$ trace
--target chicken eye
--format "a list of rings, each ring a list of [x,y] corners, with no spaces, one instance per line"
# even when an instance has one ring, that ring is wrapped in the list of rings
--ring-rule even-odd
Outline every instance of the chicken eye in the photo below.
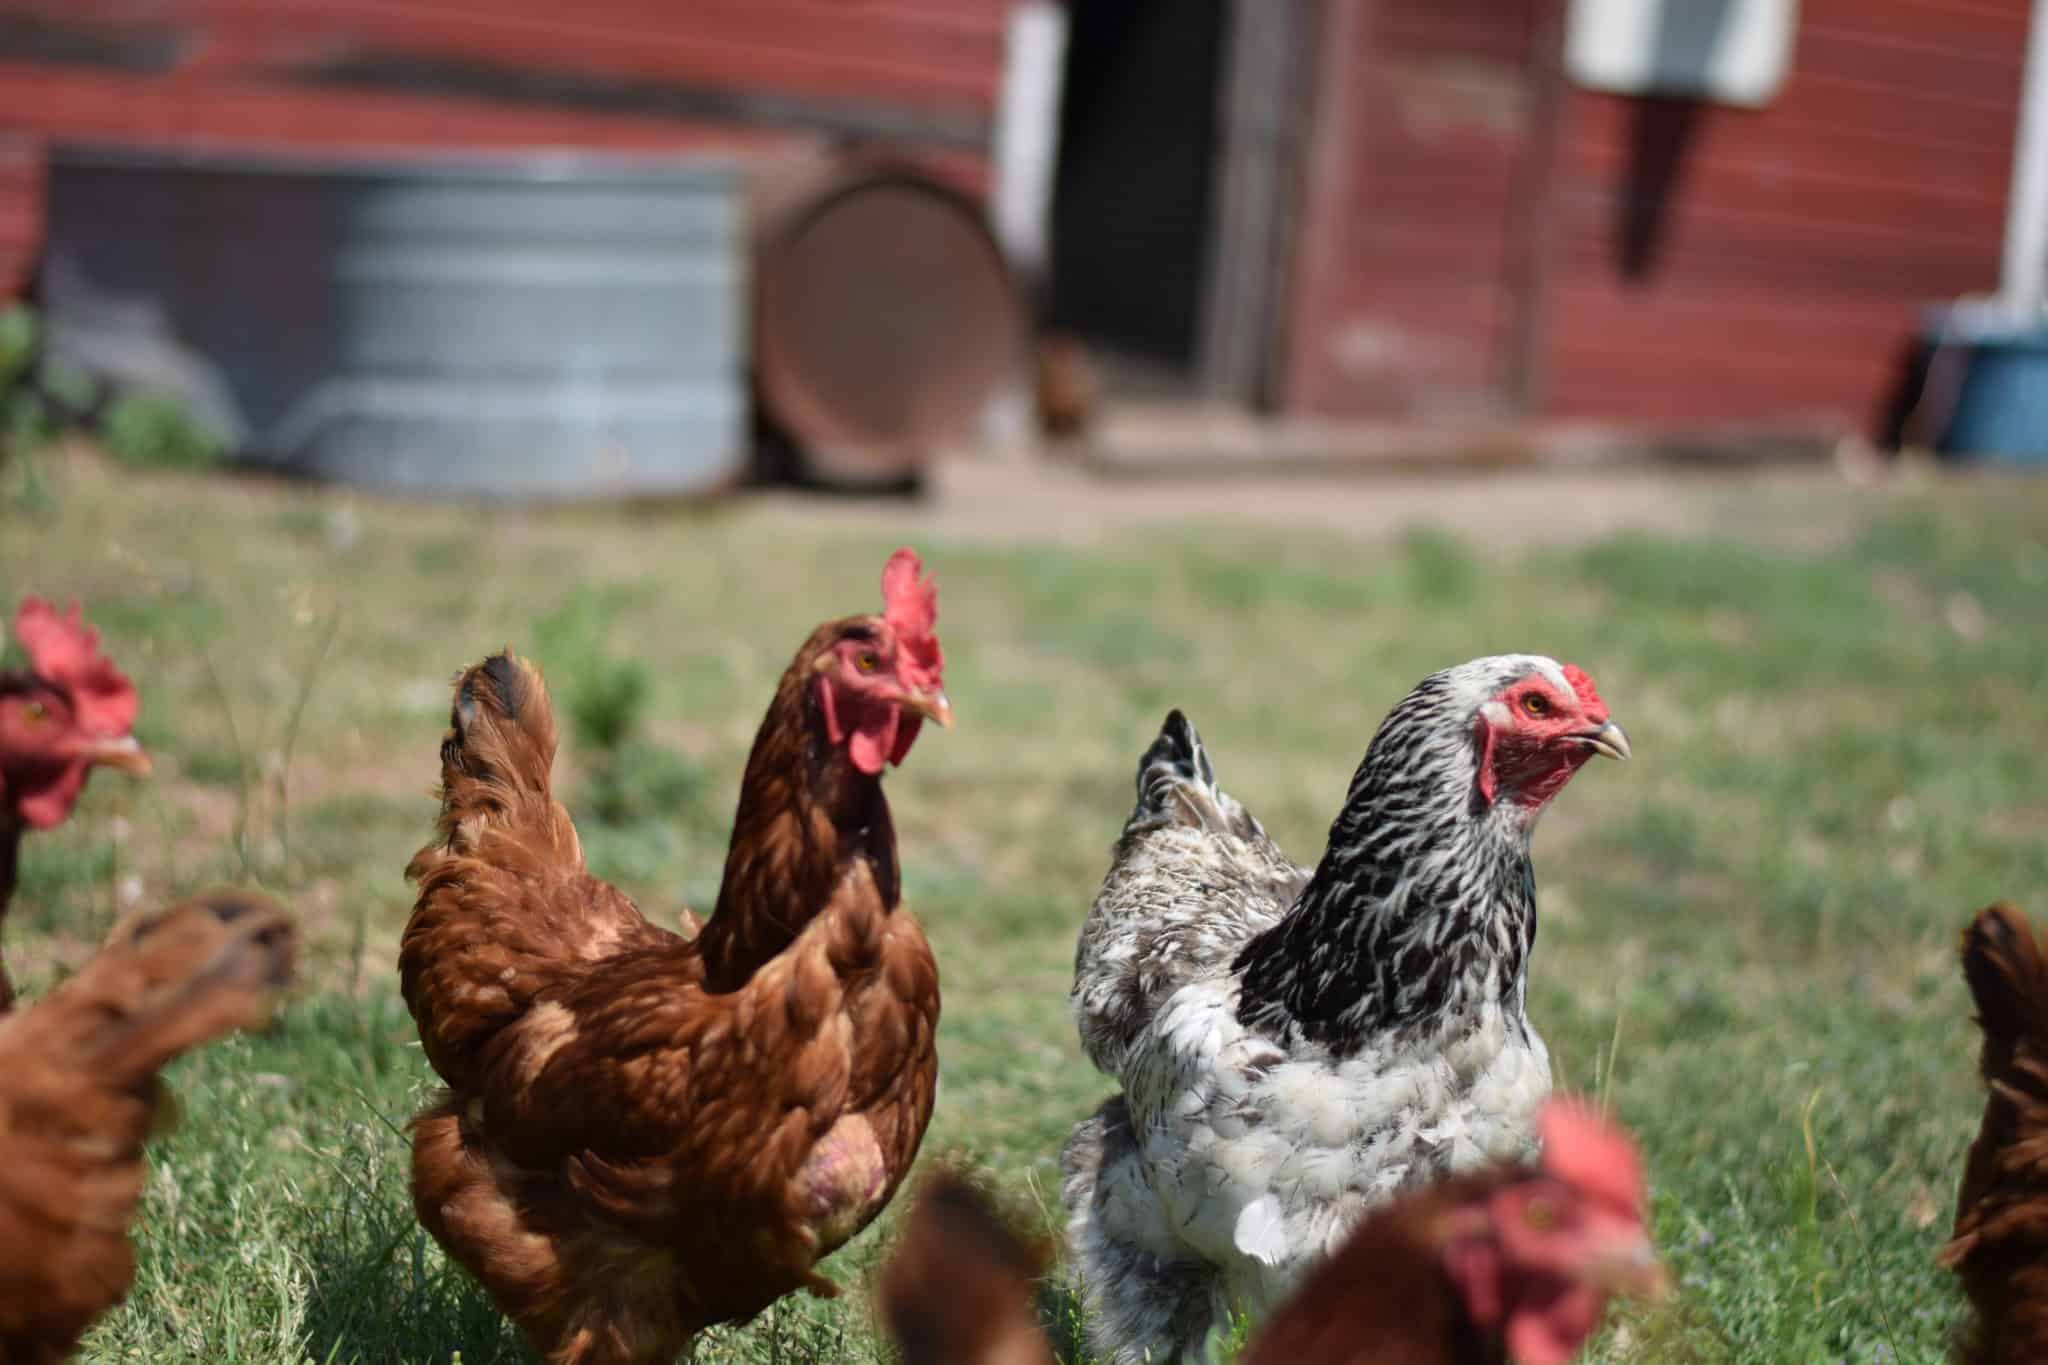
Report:
[[[1522,702],[1523,711],[1532,718],[1540,718],[1549,714],[1552,708],[1549,699],[1540,693],[1533,692],[1526,695]]]
[[[872,674],[879,666],[879,659],[873,651],[864,651],[856,657],[855,664],[857,670],[863,674]]]
[[[21,712],[25,726],[33,727],[41,725],[48,717],[47,707],[41,702],[31,701],[26,704]]]
[[[1557,1224],[1558,1220],[1557,1211],[1547,1199],[1534,1199],[1525,1207],[1524,1219],[1528,1226],[1538,1232],[1551,1231]]]

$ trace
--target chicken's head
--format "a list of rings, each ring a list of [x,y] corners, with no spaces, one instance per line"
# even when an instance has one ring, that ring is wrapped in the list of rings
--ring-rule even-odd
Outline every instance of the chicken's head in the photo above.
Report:
[[[942,685],[943,657],[936,635],[936,583],[923,578],[920,558],[906,547],[892,554],[882,574],[884,610],[880,615],[852,617],[838,623],[813,659],[817,700],[827,739],[834,745],[844,744],[855,767],[870,775],[880,774],[886,763],[901,765],[926,718],[950,728],[953,714]]]
[[[1586,761],[1596,754],[1616,759],[1627,759],[1631,749],[1623,729],[1613,721],[1590,676],[1575,666],[1558,664],[1541,656],[1518,656],[1502,661],[1519,665],[1506,670],[1514,676],[1479,705],[1472,722],[1478,752],[1477,795],[1489,807],[1502,799],[1533,813],[1555,796]]]
[[[93,766],[110,766],[143,776],[151,770],[148,757],[130,733],[139,705],[134,685],[98,652],[98,633],[84,626],[77,605],[64,614],[33,596],[22,603],[13,632],[29,657],[29,670],[0,674],[0,820],[45,829],[61,823],[72,809]]]
[[[1474,1323],[1499,1331],[1517,1365],[1565,1365],[1597,1327],[1610,1295],[1626,1293],[1656,1299],[1668,1286],[1644,1220],[1645,1191],[1640,1157],[1628,1136],[1580,1101],[1552,1098],[1539,1113],[1538,1126],[1544,1144],[1541,1166],[1528,1177],[1491,1190],[1480,1205],[1453,1210],[1442,1223],[1445,1265]]]

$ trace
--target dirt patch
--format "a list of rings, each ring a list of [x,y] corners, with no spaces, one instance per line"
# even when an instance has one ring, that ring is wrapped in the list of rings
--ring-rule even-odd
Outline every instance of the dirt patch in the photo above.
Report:
[[[1831,469],[1751,470],[1730,476],[1640,469],[1333,476],[1105,478],[1056,460],[1023,456],[964,456],[937,463],[922,500],[831,499],[790,492],[756,493],[741,501],[746,514],[775,525],[871,531],[889,525],[965,538],[1086,544],[1148,527],[1195,523],[1244,528],[1306,529],[1369,540],[1386,538],[1422,523],[1450,527],[1484,548],[1569,544],[1623,530],[1672,535],[1738,531],[1805,539],[1846,522],[1850,489]],[[1775,513],[1767,523],[1757,517],[1758,491],[1767,488]]]

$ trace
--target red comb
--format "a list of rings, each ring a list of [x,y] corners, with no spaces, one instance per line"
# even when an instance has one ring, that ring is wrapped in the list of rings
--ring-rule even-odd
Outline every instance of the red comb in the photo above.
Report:
[[[29,655],[33,672],[47,683],[67,691],[80,729],[95,736],[116,737],[128,734],[138,713],[139,701],[133,684],[106,658],[98,653],[98,632],[84,625],[80,607],[75,603],[61,616],[51,604],[37,597],[24,598],[14,624],[15,635]]]
[[[1591,677],[1576,665],[1567,664],[1562,666],[1563,675],[1584,708],[1590,712],[1597,710],[1604,717],[1607,709]]]
[[[1618,1209],[1639,1215],[1644,1201],[1644,1176],[1640,1156],[1629,1134],[1582,1100],[1554,1096],[1545,1102],[1536,1119],[1543,1147],[1542,1168],[1555,1178]]]
[[[882,577],[884,619],[895,633],[900,647],[923,678],[906,680],[937,686],[944,661],[935,633],[937,583],[920,577],[923,571],[921,559],[908,547],[898,549],[886,563]]]

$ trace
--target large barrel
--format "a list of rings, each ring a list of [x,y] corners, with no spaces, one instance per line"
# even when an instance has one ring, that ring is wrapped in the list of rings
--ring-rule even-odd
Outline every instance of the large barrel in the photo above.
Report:
[[[172,393],[247,458],[296,473],[411,494],[547,499],[700,493],[738,480],[749,449],[745,383],[744,180],[737,166],[719,160],[539,154],[487,158],[395,160],[60,149],[51,160],[48,244],[42,284],[51,357],[126,385]]]
[[[794,448],[809,475],[831,484],[891,483],[914,475],[937,450],[972,438],[991,401],[1018,374],[1024,327],[1020,294],[978,203],[908,164],[866,151],[828,151],[803,155],[757,170],[752,185],[755,380],[761,413]]]

